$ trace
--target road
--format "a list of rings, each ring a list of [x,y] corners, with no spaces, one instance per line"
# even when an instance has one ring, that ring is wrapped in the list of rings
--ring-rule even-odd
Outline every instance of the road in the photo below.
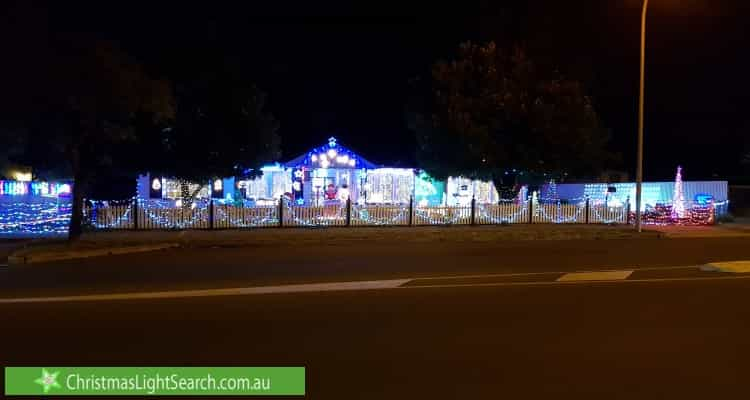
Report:
[[[288,243],[278,246],[227,248],[182,248],[146,253],[68,261],[0,269],[0,296],[97,293],[270,285],[321,282],[390,279],[453,275],[543,272],[698,265],[716,261],[750,259],[750,247],[746,238],[690,238],[686,239],[539,241],[411,243],[400,246],[371,243],[313,246]]]
[[[185,249],[1,270],[2,298],[195,289],[381,279],[418,278],[392,289],[92,301],[0,304],[0,362],[5,365],[301,365],[307,368],[307,399],[449,398],[472,399],[571,398],[582,399],[745,398],[748,394],[750,314],[747,304],[750,282],[746,274],[726,274],[689,267],[713,261],[750,259],[750,249],[744,240],[687,240],[533,242],[486,245],[448,243],[384,249],[377,246],[269,249]],[[565,272],[625,268],[633,272],[629,281],[556,283]],[[483,274],[475,278],[454,278],[450,276]],[[419,278],[445,276],[436,280]]]

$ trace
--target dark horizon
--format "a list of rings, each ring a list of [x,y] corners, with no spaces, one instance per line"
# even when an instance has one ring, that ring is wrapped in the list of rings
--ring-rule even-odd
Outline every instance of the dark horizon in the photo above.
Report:
[[[178,80],[186,64],[219,60],[236,69],[269,94],[269,109],[281,121],[283,159],[290,159],[335,135],[341,143],[377,162],[398,166],[413,166],[415,139],[406,126],[404,111],[409,91],[409,80],[415,77],[428,78],[431,65],[438,59],[450,59],[460,42],[494,40],[502,45],[523,43],[537,62],[552,65],[584,82],[606,127],[612,131],[611,149],[622,154],[622,169],[634,175],[637,101],[639,1],[616,6],[585,1],[569,4],[538,0],[521,5],[480,5],[453,16],[449,14],[400,16],[354,17],[343,7],[330,17],[305,17],[306,10],[287,11],[295,16],[278,16],[286,10],[235,7],[207,9],[158,4],[145,7],[106,5],[87,7],[64,4],[26,6],[25,18],[38,15],[39,20],[17,22],[46,26],[49,33],[77,31],[114,41],[158,75]],[[646,113],[645,180],[671,180],[678,165],[683,166],[685,179],[738,179],[741,155],[750,125],[740,112],[749,105],[750,81],[745,73],[750,63],[742,51],[747,29],[742,19],[744,5],[725,4],[708,6],[706,1],[694,0],[679,5],[653,4],[649,20]]]

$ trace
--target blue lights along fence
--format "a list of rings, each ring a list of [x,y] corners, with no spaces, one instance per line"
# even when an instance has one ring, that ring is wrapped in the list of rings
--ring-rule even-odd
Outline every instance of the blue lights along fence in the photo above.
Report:
[[[173,201],[163,200],[142,200],[125,204],[95,202],[85,208],[86,225],[91,229],[229,229],[275,227],[311,227],[473,225],[546,223],[555,224],[567,223],[576,224],[592,223],[619,224],[628,224],[628,206],[614,207],[582,201],[570,204],[510,200],[492,204],[478,204],[473,201],[468,205],[458,206],[419,206],[413,203],[388,205],[372,205],[354,204],[348,201],[315,206],[299,206],[283,199],[273,206],[259,206],[207,200],[198,201],[188,207],[176,207]]]
[[[87,201],[83,209],[85,228],[90,230],[231,229],[275,227],[417,226],[434,225],[550,224],[625,224],[633,222],[633,212],[628,204],[612,206],[598,202],[583,200],[570,203],[508,200],[493,204],[478,204],[474,201],[465,206],[419,206],[414,203],[387,205],[365,205],[343,202],[318,206],[299,206],[286,201],[279,201],[276,205],[260,206],[243,203],[229,203],[199,200],[186,207],[177,207],[172,200],[140,200],[120,202]],[[41,236],[67,233],[71,212],[70,198],[44,197],[12,198],[0,196],[0,236]],[[670,209],[648,210],[644,213],[644,223],[667,224],[673,223],[698,225],[714,223],[721,205],[714,207],[699,207],[689,203],[684,218],[676,219],[670,215]]]
[[[17,237],[37,237],[63,234],[67,233],[71,215],[71,203],[69,198],[32,196],[0,196],[0,236]]]

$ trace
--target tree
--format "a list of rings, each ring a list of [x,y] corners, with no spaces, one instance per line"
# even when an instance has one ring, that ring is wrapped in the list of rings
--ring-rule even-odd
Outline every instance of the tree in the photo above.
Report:
[[[438,179],[459,175],[471,178],[493,180],[499,189],[507,170],[515,168],[530,173],[539,172],[581,174],[591,173],[613,157],[604,149],[608,138],[607,130],[603,129],[590,97],[586,96],[581,83],[567,78],[557,71],[537,67],[521,48],[501,52],[492,41],[483,45],[467,42],[460,44],[456,60],[436,62],[432,69],[432,78],[425,101],[410,104],[411,120],[410,125],[417,135],[417,158],[421,166]]]
[[[73,179],[72,214],[69,229],[69,239],[76,239],[81,233],[83,199],[100,172],[118,168],[114,155],[122,144],[135,139],[134,118],[137,114],[148,115],[152,121],[166,121],[174,116],[172,89],[168,82],[150,78],[142,67],[111,42],[93,40],[83,36],[60,34],[42,41],[38,50],[47,68],[25,72],[22,66],[35,61],[21,59],[24,63],[10,78],[14,81],[8,85],[14,89],[13,122],[8,129],[21,143],[21,151],[11,156],[14,161],[33,167],[36,177],[48,178],[55,174],[69,177]]]
[[[142,142],[146,151],[152,152],[153,156],[149,157],[148,172],[181,180],[183,197],[183,207],[189,207],[200,188],[212,179],[229,176],[242,176],[249,170],[251,175],[260,173],[260,167],[280,157],[279,123],[266,109],[266,94],[254,85],[247,82],[229,70],[212,66],[208,70],[177,85],[176,95],[177,103],[174,125],[166,128],[151,124],[151,119],[144,119],[145,125],[151,127],[142,130],[145,134]],[[198,190],[188,191],[189,183],[198,183]]]

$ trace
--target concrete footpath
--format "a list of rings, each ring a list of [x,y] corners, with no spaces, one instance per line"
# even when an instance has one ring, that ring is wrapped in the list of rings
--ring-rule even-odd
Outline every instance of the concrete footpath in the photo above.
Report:
[[[246,247],[329,246],[343,246],[370,241],[398,245],[410,243],[476,242],[547,240],[579,240],[644,239],[692,237],[750,237],[750,226],[729,224],[709,227],[649,227],[640,234],[627,226],[585,225],[544,225],[460,226],[325,228],[271,228],[246,230],[134,231],[93,232],[84,234],[77,242],[71,243],[58,239],[42,239],[25,242],[8,257],[8,264],[23,264],[151,251],[177,247],[191,248],[210,247]]]

